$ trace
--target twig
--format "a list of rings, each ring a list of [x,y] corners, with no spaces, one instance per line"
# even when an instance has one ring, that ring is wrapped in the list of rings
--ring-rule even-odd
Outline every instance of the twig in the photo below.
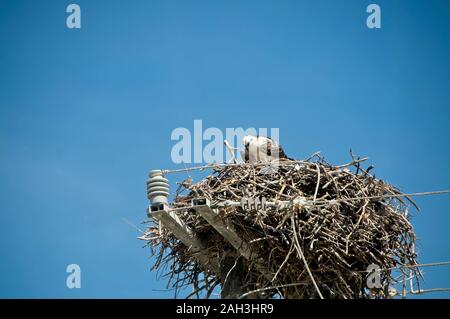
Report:
[[[301,249],[298,239],[296,231],[295,224],[294,216],[292,214],[291,218],[292,228],[293,226],[294,237],[296,244],[295,246],[300,257],[304,263],[306,269],[317,292],[320,298],[320,299],[324,299],[316,282],[313,276],[306,260]]]
[[[254,290],[247,292],[241,295],[238,299],[241,299],[249,295],[265,291],[283,288],[288,287],[303,285],[304,285],[308,284],[305,282],[301,282],[299,283],[293,283],[275,286],[267,287]]]

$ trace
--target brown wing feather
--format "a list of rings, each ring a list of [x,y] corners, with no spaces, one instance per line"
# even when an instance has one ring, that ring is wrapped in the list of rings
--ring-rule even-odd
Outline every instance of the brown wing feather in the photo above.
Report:
[[[277,144],[272,142],[272,140],[268,138],[267,145],[267,154],[268,156],[272,156],[273,151],[272,150],[276,148],[278,148],[278,155],[279,159],[289,159],[280,145]]]

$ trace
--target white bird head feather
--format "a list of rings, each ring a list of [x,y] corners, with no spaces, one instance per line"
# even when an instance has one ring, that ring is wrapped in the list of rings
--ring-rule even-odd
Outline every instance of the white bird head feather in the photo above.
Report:
[[[253,142],[253,143],[257,141],[259,139],[256,137],[251,135],[248,135],[244,136],[243,140],[243,144],[246,145],[247,145]]]

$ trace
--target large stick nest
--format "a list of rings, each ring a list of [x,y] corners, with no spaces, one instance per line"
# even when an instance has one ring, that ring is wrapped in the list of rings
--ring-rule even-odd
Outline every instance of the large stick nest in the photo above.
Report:
[[[393,295],[388,288],[397,283],[395,267],[411,265],[408,271],[415,277],[420,278],[414,250],[415,235],[408,216],[408,206],[414,202],[403,196],[397,188],[376,178],[360,165],[362,161],[354,158],[351,163],[339,166],[330,165],[322,157],[316,156],[306,161],[281,160],[276,171],[265,170],[259,165],[246,164],[216,168],[213,173],[196,184],[180,186],[184,192],[178,192],[172,205],[183,222],[191,228],[206,245],[205,254],[220,263],[226,256],[233,255],[236,251],[216,230],[201,217],[190,209],[179,209],[191,206],[191,200],[196,197],[206,197],[218,211],[217,217],[231,224],[236,232],[250,247],[256,258],[245,261],[244,291],[256,291],[254,295],[268,297],[279,295],[285,298],[317,298],[321,295],[325,298],[387,298]],[[170,285],[178,291],[182,287],[194,285],[194,293],[188,296],[210,297],[225,280],[226,274],[215,273],[209,265],[200,264],[191,251],[167,229],[154,223],[145,235],[156,257],[155,269],[166,269]],[[243,198],[264,199],[274,202],[292,201],[292,205],[269,206],[264,209],[244,209],[240,206],[226,206],[230,201],[239,202]],[[382,288],[367,289],[368,266],[374,264],[380,269]],[[261,266],[266,269],[270,276],[261,275]],[[399,277],[405,279],[406,273]]]

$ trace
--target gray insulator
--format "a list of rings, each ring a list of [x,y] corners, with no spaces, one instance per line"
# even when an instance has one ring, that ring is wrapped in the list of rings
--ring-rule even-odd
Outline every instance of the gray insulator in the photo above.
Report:
[[[152,205],[163,204],[168,204],[169,188],[169,181],[163,175],[161,170],[152,170],[149,174],[149,178],[147,181],[147,198],[151,201]]]

